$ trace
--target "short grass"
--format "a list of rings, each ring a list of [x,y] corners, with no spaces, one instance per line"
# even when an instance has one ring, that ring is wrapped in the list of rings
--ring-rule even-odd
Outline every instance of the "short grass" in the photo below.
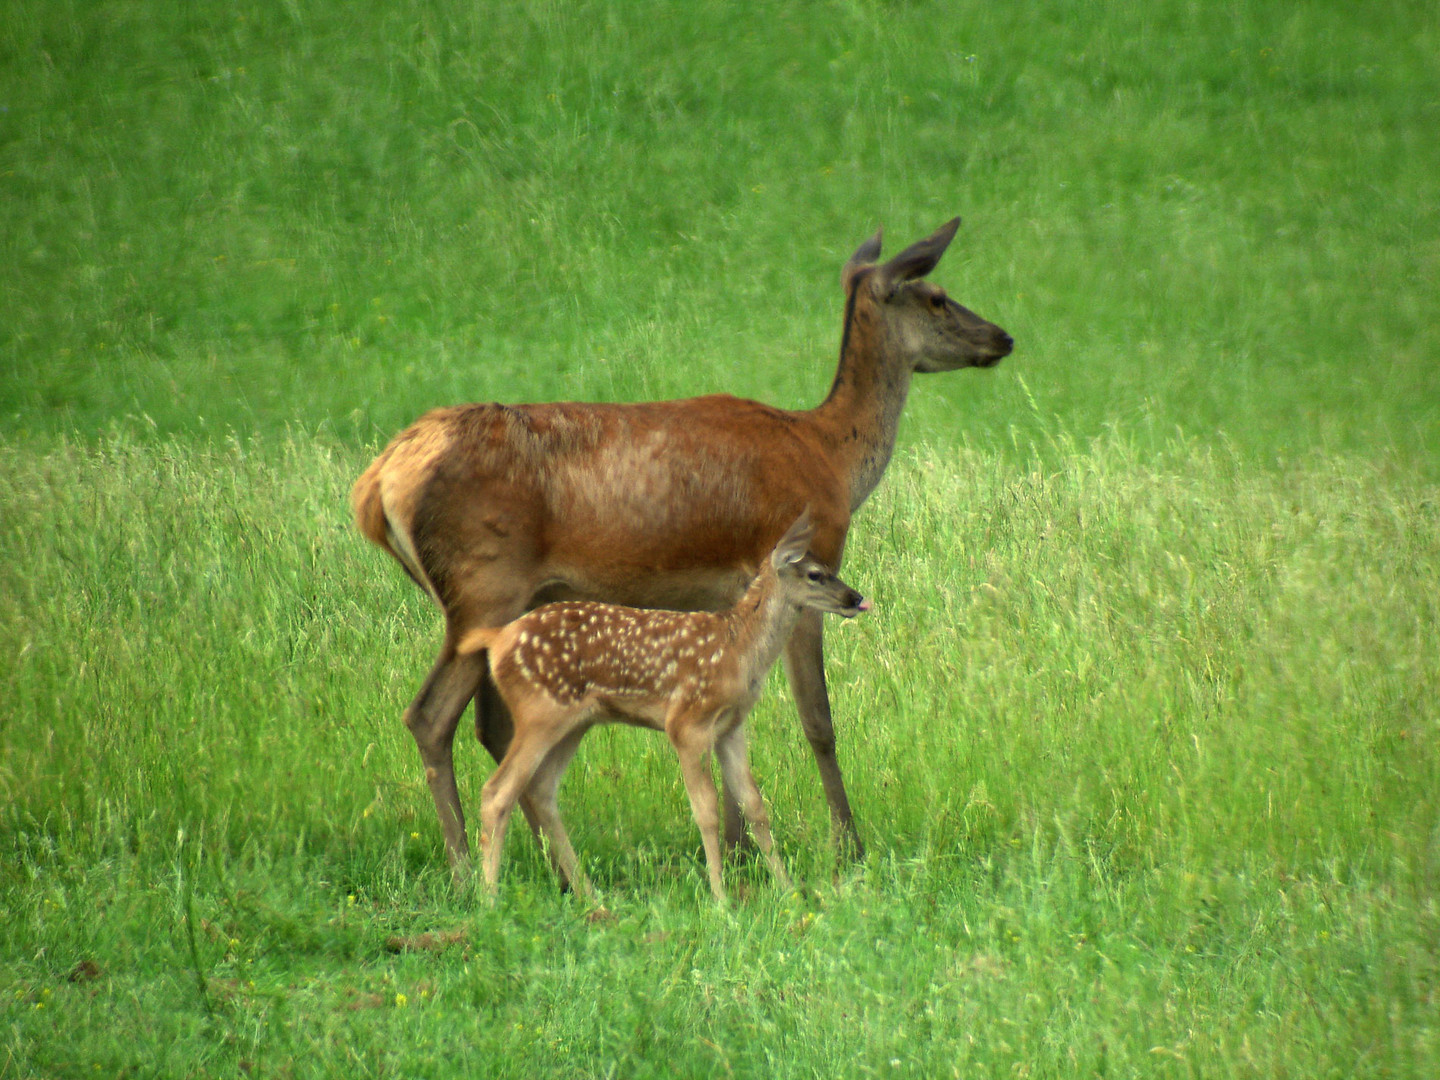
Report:
[[[1276,456],[1317,445],[1348,451],[1393,444],[1433,459],[1440,397],[1433,295],[1440,265],[1439,22],[1430,3],[1288,4],[1271,2],[1079,4],[786,3],[747,18],[722,3],[215,3],[10,0],[0,30],[0,297],[0,419],[24,435],[102,427],[117,415],[149,416],[162,432],[278,432],[288,421],[376,440],[439,401],[668,396],[721,388],[798,407],[823,394],[839,326],[838,266],[881,223],[893,249],[960,213],[967,221],[939,276],[960,299],[1008,326],[1022,346],[1016,362],[1042,413],[1086,437],[1114,422],[1214,431]],[[938,385],[915,403],[910,431],[947,444],[961,430],[985,445],[1030,422],[1017,378]]]
[[[1440,25],[1430,5],[784,3],[747,17],[720,3],[134,4],[9,0],[0,29],[0,1076],[1433,1076],[1440,1067],[1440,473],[1440,335],[1432,318],[1440,258]],[[958,212],[967,222],[935,279],[1017,336],[1017,353],[997,369],[917,381],[896,461],[853,532],[845,573],[878,601],[875,614],[834,628],[828,648],[842,759],[871,856],[837,873],[817,778],[778,676],[753,719],[756,764],[798,892],[779,896],[754,865],[732,868],[740,902],[713,907],[678,774],[661,740],[623,729],[591,736],[561,795],[577,843],[615,918],[593,924],[516,834],[498,907],[452,890],[414,747],[398,721],[437,645],[437,618],[416,589],[349,527],[344,491],[380,441],[428,406],[466,400],[641,399],[722,389],[801,407],[828,385],[839,328],[838,266],[880,222],[892,251]],[[468,737],[456,752],[470,805],[487,768]]]

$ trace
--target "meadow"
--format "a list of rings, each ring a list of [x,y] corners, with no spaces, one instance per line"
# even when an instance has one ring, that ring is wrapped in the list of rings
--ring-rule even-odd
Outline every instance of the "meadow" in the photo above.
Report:
[[[721,3],[148,3],[6,0],[0,35],[0,1077],[119,1076],[1434,1076],[1440,1065],[1440,291],[1440,19],[1426,3],[1057,4],[778,2],[745,17]],[[641,400],[722,390],[796,408],[819,402],[832,376],[841,322],[840,264],[880,224],[891,253],[958,213],[966,223],[932,279],[1017,339],[998,368],[916,378],[894,463],[852,531],[844,572],[878,607],[826,641],[841,758],[869,855],[859,866],[837,860],[816,773],[778,673],[751,721],[754,763],[796,891],[782,895],[750,861],[730,868],[735,904],[714,906],[677,769],[663,740],[625,729],[591,735],[560,793],[574,841],[613,918],[559,893],[535,844],[513,835],[499,903],[453,888],[414,744],[399,720],[439,645],[439,618],[419,591],[351,527],[345,492],[382,442],[428,407],[465,401]],[[489,765],[466,735],[456,763],[470,809]]]

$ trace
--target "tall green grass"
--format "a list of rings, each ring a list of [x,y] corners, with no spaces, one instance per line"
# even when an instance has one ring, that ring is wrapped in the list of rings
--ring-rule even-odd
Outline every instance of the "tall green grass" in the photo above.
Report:
[[[1318,457],[1282,477],[1190,443],[1144,457],[1119,439],[1068,448],[1060,470],[975,453],[910,455],[895,466],[855,538],[850,573],[879,603],[874,617],[834,628],[831,672],[845,763],[874,854],[868,867],[833,882],[826,815],[811,764],[778,678],[753,719],[756,760],[800,894],[776,896],[758,873],[734,916],[712,912],[677,769],[663,741],[625,729],[590,738],[562,794],[578,847],[619,919],[592,928],[558,895],[533,845],[518,839],[497,911],[451,893],[428,794],[399,716],[438,637],[437,619],[406,579],[352,537],[342,498],[360,457],[300,435],[267,450],[112,439],[102,447],[5,454],[4,641],[7,656],[3,834],[9,1052],[43,1072],[103,1068],[202,1072],[292,1061],[344,1041],[369,1069],[415,1070],[440,1043],[469,1071],[492,1051],[578,1075],[731,1065],[795,1076],[848,1070],[857,1060],[915,1075],[1009,1068],[1252,1075],[1400,1073],[1433,1061],[1439,767],[1436,489],[1380,463]],[[436,958],[387,955],[386,936],[461,927],[468,943]],[[486,766],[468,738],[457,754],[471,804]],[[141,1032],[123,1001],[167,1020]],[[395,1018],[396,994],[424,1013]],[[88,961],[100,978],[67,982]]]
[[[1436,323],[1440,20],[1426,3],[1057,4],[783,2],[753,13],[702,1],[234,5],[10,0],[0,20],[0,971],[0,1076],[479,1075],[1432,1076],[1440,1059],[1440,869]],[[732,867],[737,906],[712,907],[678,772],[661,739],[605,730],[588,739],[561,795],[576,843],[615,918],[596,924],[556,889],[533,842],[514,838],[499,906],[453,891],[413,744],[398,720],[439,644],[438,617],[402,574],[349,527],[344,491],[379,443],[427,407],[466,400],[644,399],[721,390],[804,407],[825,393],[840,333],[839,265],[881,223],[891,252],[960,212],[967,222],[933,278],[1018,339],[1002,367],[916,380],[895,464],[851,533],[845,573],[879,602],[873,616],[832,628],[827,650],[842,760],[871,858],[837,871],[815,770],[778,675],[753,717],[755,764],[799,891],[779,896],[749,863]],[[489,766],[467,733],[456,753],[469,807]]]
[[[856,536],[850,571],[878,601],[875,617],[833,627],[831,654],[858,801],[885,810],[868,827],[886,850],[984,853],[998,836],[1033,827],[1082,835],[1095,852],[1127,869],[1175,859],[1228,864],[1242,851],[1288,873],[1315,873],[1338,859],[1365,875],[1426,867],[1436,811],[1431,760],[1440,622],[1434,489],[1368,462],[1317,459],[1282,479],[1189,444],[1142,460],[1122,442],[1072,448],[1062,470],[1007,465],[990,455],[914,455],[899,463]],[[165,842],[204,821],[209,843],[238,853],[255,837],[293,837],[326,852],[363,851],[397,820],[424,824],[426,861],[433,857],[430,801],[399,717],[438,642],[439,617],[406,579],[350,529],[343,493],[362,459],[322,442],[292,437],[274,450],[151,446],[121,437],[101,448],[5,455],[4,645],[15,661],[7,676],[10,824],[62,834],[77,857],[100,858],[138,843],[137,827]],[[622,829],[616,854],[669,817],[672,843],[690,836],[678,775],[658,742],[635,777],[626,765],[647,742],[625,731],[596,735],[609,763],[581,768],[582,817],[603,816]],[[777,692],[755,719],[783,828],[825,866],[825,818],[799,730]]]

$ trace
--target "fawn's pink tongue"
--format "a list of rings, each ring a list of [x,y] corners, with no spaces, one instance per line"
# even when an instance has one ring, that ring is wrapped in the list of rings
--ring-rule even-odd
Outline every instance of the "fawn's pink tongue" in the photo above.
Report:
[[[873,606],[870,599],[866,598],[861,600],[857,610],[861,612],[871,611]]]

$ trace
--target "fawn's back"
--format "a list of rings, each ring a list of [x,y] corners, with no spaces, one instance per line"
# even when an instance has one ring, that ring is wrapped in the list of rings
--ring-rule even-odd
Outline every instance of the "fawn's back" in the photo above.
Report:
[[[725,619],[713,613],[647,610],[590,602],[564,602],[545,606],[519,618],[497,633],[491,647],[491,670],[504,696],[520,701],[542,695],[565,707],[600,706],[619,718],[662,729],[668,712],[677,699],[702,700],[721,690],[720,696],[734,696],[732,684],[737,675],[735,658],[727,648]]]

